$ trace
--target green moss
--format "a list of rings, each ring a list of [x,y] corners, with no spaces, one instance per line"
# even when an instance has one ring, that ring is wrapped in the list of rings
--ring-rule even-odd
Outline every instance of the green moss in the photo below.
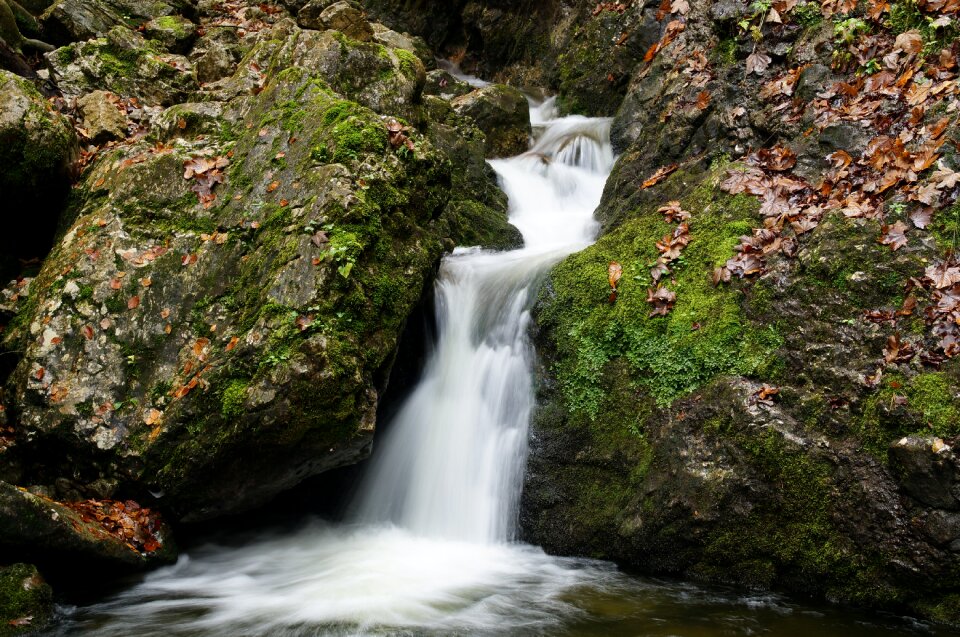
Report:
[[[712,52],[712,58],[717,65],[723,67],[731,67],[737,63],[737,53],[739,44],[735,38],[729,37],[720,40]]]
[[[126,310],[127,301],[123,297],[122,292],[118,291],[105,299],[104,303],[107,309],[110,313],[115,315],[120,314]]]
[[[695,573],[712,579],[767,586],[776,579],[788,579],[811,590],[824,590],[828,596],[859,602],[890,603],[896,593],[875,584],[872,571],[877,558],[860,553],[834,526],[832,514],[838,503],[833,490],[830,464],[816,459],[803,449],[788,441],[774,429],[755,430],[726,419],[717,432],[725,438],[731,439],[746,453],[749,463],[763,484],[776,485],[776,491],[762,498],[761,504],[742,516],[733,516],[726,520],[708,538],[702,560],[694,569]]]
[[[955,366],[951,365],[948,371],[922,373],[910,378],[897,374],[886,374],[879,390],[864,400],[855,423],[857,435],[866,450],[881,459],[885,459],[888,446],[898,438],[911,434],[932,435],[947,438],[960,434],[960,399],[954,389],[957,385]]]
[[[81,285],[76,298],[77,302],[84,302],[92,300],[94,292],[94,288],[90,285]]]
[[[798,24],[804,27],[809,28],[813,27],[821,23],[823,19],[820,3],[810,1],[797,5],[790,14]]]
[[[233,380],[228,383],[223,391],[221,399],[221,415],[226,419],[230,420],[238,418],[244,414],[245,410],[244,404],[246,399],[248,381],[242,380]]]
[[[184,39],[190,37],[193,29],[192,24],[187,20],[179,16],[161,16],[152,20],[152,25],[161,30],[172,32],[175,38],[180,39]]]
[[[948,594],[934,601],[926,601],[920,604],[920,609],[924,615],[935,621],[955,625],[960,621],[960,594],[955,593],[953,594]]]
[[[677,293],[676,305],[668,317],[649,317],[651,307],[645,300],[652,283],[649,271],[658,255],[655,243],[676,226],[665,223],[655,204],[588,249],[565,260],[552,271],[549,285],[555,296],[543,299],[539,320],[558,334],[559,354],[555,372],[570,409],[596,415],[607,397],[598,380],[608,361],[622,357],[630,363],[630,378],[663,406],[700,387],[719,375],[734,374],[768,378],[778,370],[779,361],[773,354],[782,341],[775,324],[755,325],[746,319],[741,307],[742,292],[730,287],[713,287],[711,271],[732,256],[740,238],[756,219],[757,201],[747,196],[730,197],[716,190],[713,172],[693,192],[681,199],[685,209],[694,213],[690,223],[691,240],[665,286]],[[607,264],[615,260],[624,266],[617,302],[608,304]]]
[[[936,239],[938,249],[944,253],[956,250],[958,245],[958,239],[960,239],[960,202],[945,210],[938,211],[933,218],[929,230]]]
[[[44,626],[50,618],[52,611],[52,591],[33,566],[20,563],[0,569],[0,637],[4,637],[31,631]],[[32,618],[26,631],[12,626],[10,622],[27,617]]]
[[[400,63],[401,72],[408,77],[412,79],[417,79],[418,71],[422,64],[417,57],[412,52],[402,49],[394,49],[393,51]]]
[[[932,24],[937,16],[923,13],[918,6],[915,0],[901,0],[891,4],[885,26],[896,34],[914,30],[919,31],[924,43],[924,55],[937,52],[944,48],[948,48],[960,33],[955,21],[946,27],[934,27]]]

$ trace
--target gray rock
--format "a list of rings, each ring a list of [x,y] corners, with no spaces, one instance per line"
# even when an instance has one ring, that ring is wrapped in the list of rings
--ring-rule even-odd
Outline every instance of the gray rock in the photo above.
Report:
[[[204,102],[202,103],[185,103],[176,105],[165,110],[156,117],[153,123],[152,133],[158,140],[169,141],[179,137],[184,138],[195,137],[199,135],[221,134],[225,126],[230,126],[223,118],[226,105],[220,102]]]
[[[436,69],[427,73],[424,91],[425,94],[440,96],[446,99],[451,99],[465,95],[473,91],[475,89],[465,82],[459,80],[446,71],[441,69]]]
[[[928,515],[926,521],[926,530],[933,540],[939,544],[945,544],[952,543],[960,539],[960,513],[949,512],[941,510],[935,510]]]
[[[173,54],[153,52],[141,34],[120,26],[113,28],[102,38],[72,44],[47,54],[46,58],[52,69],[52,75],[63,94],[68,97],[76,97],[97,90],[106,90],[123,97],[136,97],[147,105],[168,105],[183,101],[197,88],[192,65],[187,58]]]
[[[124,139],[128,133],[126,114],[117,107],[117,97],[109,92],[98,90],[81,97],[76,101],[83,118],[82,124],[91,140],[96,144],[102,144],[110,141]]]
[[[339,31],[345,35],[356,40],[365,42],[373,39],[374,33],[373,28],[367,20],[364,11],[355,3],[344,1],[330,3],[329,0],[316,0],[306,4],[297,14],[298,23],[305,28],[322,30],[329,29]]]
[[[71,166],[77,155],[77,139],[72,127],[67,120],[53,109],[31,83],[9,72],[0,70],[0,167],[0,189],[3,193],[5,210],[8,214],[24,210],[30,211],[24,229],[33,233],[38,226],[55,223],[55,214],[43,205],[53,195],[61,196],[68,186]],[[0,249],[10,249],[11,243],[23,241],[24,237],[14,237],[14,232],[6,232],[0,242]]]
[[[242,56],[239,39],[233,29],[214,28],[209,30],[195,45],[190,57],[194,65],[198,81],[202,84],[212,83],[227,77],[234,73]]]
[[[519,90],[505,85],[491,85],[454,99],[452,103],[454,110],[459,114],[471,117],[487,137],[486,149],[488,157],[505,157],[521,154],[529,148],[529,139],[531,132],[528,101]]]
[[[938,439],[930,437],[909,436],[896,441],[889,449],[890,462],[899,479],[901,486],[911,497],[929,506],[943,509],[954,510],[960,509],[960,504],[953,490],[960,479],[956,458],[951,449]]]
[[[115,26],[129,26],[163,16],[172,16],[182,12],[188,6],[184,0],[140,2],[136,0],[56,0],[43,14],[40,19],[46,33],[58,44],[65,44],[72,41],[85,40],[104,35]]]
[[[168,51],[175,53],[187,53],[197,36],[197,28],[195,24],[186,18],[178,15],[155,18],[146,23],[144,27],[144,33],[148,39],[156,41]]]

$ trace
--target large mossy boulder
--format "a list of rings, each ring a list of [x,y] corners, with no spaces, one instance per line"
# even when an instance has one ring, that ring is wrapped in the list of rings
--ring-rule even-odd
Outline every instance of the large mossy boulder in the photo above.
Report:
[[[57,112],[52,107],[29,81],[0,69],[0,167],[0,187],[4,194],[4,221],[7,228],[0,239],[0,253],[4,256],[34,257],[44,253],[49,247],[61,205],[69,188],[71,167],[78,155],[77,138],[68,120]]]
[[[656,187],[662,201],[676,200],[689,212],[690,240],[667,285],[676,292],[676,303],[666,316],[652,315],[647,296],[658,240],[672,231],[654,201],[639,205],[595,245],[557,265],[548,279],[536,308],[538,349],[542,365],[522,519],[526,537],[554,552],[618,560],[647,570],[763,589],[780,587],[858,604],[910,610],[950,620],[960,559],[955,492],[960,470],[950,444],[958,434],[960,368],[952,361],[938,370],[900,364],[875,381],[890,331],[869,318],[871,310],[901,306],[904,282],[920,275],[937,253],[934,243],[917,235],[896,252],[877,242],[873,223],[832,213],[807,235],[794,258],[768,257],[767,272],[757,279],[715,286],[710,274],[734,254],[742,236],[761,223],[756,198],[722,192],[725,163],[708,169],[693,163]],[[607,265],[614,260],[624,267],[615,302],[608,302]]]
[[[516,156],[528,150],[531,131],[529,107],[526,97],[517,89],[504,85],[491,85],[471,92],[456,98],[451,102],[456,113],[472,118],[486,135],[486,153],[489,158]]]
[[[32,633],[45,627],[49,622],[53,614],[53,597],[52,590],[34,566],[22,563],[16,563],[8,566],[0,567],[0,636],[5,637]]]
[[[97,90],[105,90],[125,98],[135,97],[147,106],[170,105],[184,101],[198,88],[190,60],[185,57],[154,48],[141,34],[123,26],[115,26],[102,37],[68,45],[47,54],[46,58],[52,69],[52,77],[65,97],[75,98]]]
[[[41,460],[27,469],[25,484],[52,484],[68,466],[77,489],[105,481],[184,520],[199,520],[254,507],[309,476],[362,459],[370,451],[379,399],[387,384],[400,332],[432,279],[442,252],[457,243],[516,244],[516,231],[506,222],[506,202],[483,158],[483,134],[444,103],[419,103],[418,79],[424,68],[415,56],[374,43],[359,43],[332,31],[303,31],[287,20],[263,34],[235,75],[208,89],[214,108],[174,107],[156,132],[167,144],[144,140],[106,152],[90,167],[76,189],[67,227],[32,288],[38,291],[8,329],[5,342],[23,357],[11,380],[19,452]],[[374,69],[373,84],[350,73]]]
[[[541,406],[535,418],[522,519],[527,538],[553,551],[613,559],[644,570],[762,589],[781,588],[845,602],[914,612],[957,623],[960,547],[955,493],[960,475],[954,448],[960,435],[960,371],[946,326],[936,327],[949,285],[929,278],[954,253],[957,204],[953,184],[938,189],[934,170],[950,173],[959,167],[951,140],[944,143],[937,164],[904,178],[898,189],[873,189],[870,179],[832,172],[831,158],[850,157],[852,166],[869,166],[870,145],[884,141],[876,125],[891,121],[915,153],[951,99],[931,98],[926,118],[911,118],[895,93],[874,112],[831,118],[831,103],[814,99],[863,72],[829,62],[837,35],[823,3],[800,3],[776,25],[764,24],[761,44],[742,37],[736,24],[761,18],[747,2],[689,2],[654,19],[664,40],[635,68],[613,126],[613,145],[619,156],[596,214],[603,235],[594,246],[559,263],[548,278],[536,308]],[[656,260],[683,236],[681,256],[663,277]],[[609,300],[608,266],[612,260],[624,268],[614,303]],[[882,20],[871,23],[879,43],[893,48],[896,36]],[[730,182],[753,170],[763,183],[744,193]],[[750,254],[757,260],[741,277],[723,267]],[[864,213],[847,206],[864,192],[871,205]],[[657,312],[657,287],[669,290],[670,305]],[[956,123],[943,119],[943,140],[957,139]],[[683,229],[670,214],[678,206],[691,214]],[[921,198],[930,200],[929,219],[915,217]],[[890,229],[903,229],[903,240],[891,246]],[[778,165],[762,159],[771,151],[786,159]],[[900,180],[881,168],[869,178]],[[797,223],[803,210],[816,212],[809,224]],[[943,192],[930,198],[915,194],[923,187]],[[826,194],[838,183],[849,189],[833,197]]]

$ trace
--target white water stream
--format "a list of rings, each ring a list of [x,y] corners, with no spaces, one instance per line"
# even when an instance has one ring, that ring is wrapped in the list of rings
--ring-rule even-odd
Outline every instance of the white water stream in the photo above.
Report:
[[[805,608],[776,596],[717,592],[682,583],[644,580],[623,575],[610,563],[548,556],[539,548],[512,541],[526,453],[527,426],[533,404],[531,347],[526,335],[532,298],[548,266],[590,242],[596,229],[592,217],[613,159],[608,139],[610,120],[573,117],[554,119],[550,103],[531,109],[538,140],[529,154],[492,162],[511,201],[511,219],[527,240],[524,249],[500,253],[461,249],[444,261],[437,287],[438,340],[420,381],[377,447],[350,522],[335,526],[311,520],[296,532],[262,534],[232,546],[212,545],[197,550],[102,603],[71,611],[51,634],[154,637],[251,637],[388,635],[433,636],[461,635],[666,636],[708,637],[751,635],[859,637],[928,633],[924,625],[876,622],[876,617]]]
[[[614,160],[609,141],[610,119],[554,118],[551,101],[530,109],[538,140],[528,154],[492,163],[510,200],[510,219],[524,234],[525,248],[502,253],[460,248],[444,261],[437,286],[438,339],[420,382],[378,444],[350,524],[333,527],[314,523],[294,534],[262,539],[241,548],[210,547],[183,558],[176,565],[153,573],[140,584],[89,611],[97,618],[85,624],[83,634],[194,635],[360,634],[390,632],[402,628],[437,632],[525,629],[550,625],[578,610],[563,598],[575,586],[616,576],[611,566],[586,561],[554,559],[534,547],[512,542],[526,455],[528,422],[533,405],[532,350],[527,336],[530,307],[542,274],[562,257],[589,244],[596,230],[592,215]]]

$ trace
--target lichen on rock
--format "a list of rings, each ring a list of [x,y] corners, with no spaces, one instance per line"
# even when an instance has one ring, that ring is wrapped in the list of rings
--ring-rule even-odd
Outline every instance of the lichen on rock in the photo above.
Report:
[[[311,475],[362,459],[369,452],[380,394],[385,390],[399,335],[450,243],[508,244],[518,236],[506,220],[506,203],[483,156],[483,134],[447,107],[420,101],[424,66],[414,54],[352,39],[336,31],[302,31],[287,18],[262,35],[232,76],[208,87],[200,104],[176,104],[154,119],[154,137],[166,143],[143,140],[102,153],[79,182],[62,238],[42,268],[31,306],[4,336],[24,356],[10,383],[17,400],[19,451],[48,457],[23,479],[41,483],[55,480],[62,457],[40,451],[57,449],[73,458],[74,482],[84,486],[105,479],[184,520],[198,520],[254,507]],[[149,88],[121,74],[98,74],[112,89],[159,103],[182,100],[185,94],[157,84]],[[73,61],[105,56],[115,39],[135,37],[114,27],[108,38],[71,46]],[[387,122],[401,116],[412,146],[391,144]],[[155,54],[138,39],[134,65]],[[65,78],[77,62],[57,62]],[[92,87],[66,82],[80,93]]]

